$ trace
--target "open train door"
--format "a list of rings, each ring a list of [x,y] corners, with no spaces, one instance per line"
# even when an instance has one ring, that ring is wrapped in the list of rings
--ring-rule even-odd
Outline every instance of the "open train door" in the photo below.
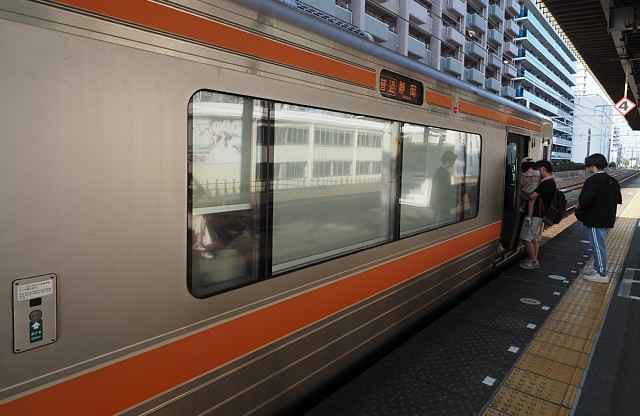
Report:
[[[519,198],[520,188],[518,181],[520,168],[520,160],[527,155],[527,146],[529,138],[524,136],[513,133],[508,133],[507,140],[505,167],[504,195],[503,218],[501,237],[501,248],[499,256],[504,255],[517,249],[519,241],[519,237],[521,222],[521,215],[519,211],[521,204],[521,199]]]

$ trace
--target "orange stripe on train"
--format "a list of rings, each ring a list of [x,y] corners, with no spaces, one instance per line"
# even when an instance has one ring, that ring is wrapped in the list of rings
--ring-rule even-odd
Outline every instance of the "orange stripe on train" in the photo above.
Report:
[[[500,236],[501,223],[497,222],[382,265],[247,314],[186,337],[95,370],[24,396],[0,406],[0,416],[42,414],[53,415],[110,414],[117,413],[167,391],[174,387],[204,374],[229,362],[377,294],[439,265],[496,240]]]
[[[254,34],[195,15],[146,0],[56,0],[52,2],[70,6],[87,11],[155,29],[168,33],[207,43],[207,44],[309,71],[372,88],[376,87],[376,73],[347,63]]]
[[[540,125],[512,116],[496,111],[492,110],[461,100],[458,102],[459,111],[461,112],[474,115],[481,117],[498,121],[507,124],[535,131],[541,131]]]

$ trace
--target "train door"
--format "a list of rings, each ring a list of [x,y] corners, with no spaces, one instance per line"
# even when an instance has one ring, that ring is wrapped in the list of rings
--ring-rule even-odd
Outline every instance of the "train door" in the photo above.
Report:
[[[527,149],[528,137],[508,132],[505,165],[503,220],[501,238],[502,253],[509,252],[516,250],[518,246],[521,221],[521,216],[519,209],[521,205],[521,201],[519,195],[519,162],[523,157],[527,156]]]

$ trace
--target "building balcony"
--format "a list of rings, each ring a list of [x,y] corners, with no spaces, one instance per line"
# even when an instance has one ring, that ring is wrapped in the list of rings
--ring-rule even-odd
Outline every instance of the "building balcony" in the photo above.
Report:
[[[487,21],[481,16],[475,13],[467,15],[467,28],[475,31],[479,33],[486,33],[488,26]]]
[[[511,99],[515,99],[516,97],[516,92],[515,88],[508,86],[503,86],[501,90],[502,97],[503,96]]]
[[[497,93],[501,92],[501,83],[497,79],[491,78],[487,78],[485,82],[485,87],[486,89]]]
[[[433,18],[431,16],[427,16],[426,21],[425,23],[417,25],[416,27],[421,31],[430,35],[438,37],[438,35],[439,37],[438,28],[434,28]]]
[[[520,6],[517,0],[505,0],[504,6],[505,8],[505,13],[510,15],[513,16],[518,16],[520,12]]]
[[[476,5],[480,9],[488,7],[488,0],[467,0],[468,2]]]
[[[418,22],[418,24],[422,24],[427,23],[427,19],[431,20],[430,12],[423,6],[414,0],[409,0],[408,9],[409,7],[409,15],[411,20]]]
[[[420,61],[427,65],[432,66],[432,62],[431,59],[432,55],[431,50],[427,49],[425,52],[425,57],[422,59]]]
[[[453,13],[459,16],[464,16],[466,13],[466,4],[464,1],[460,0],[444,0],[444,7],[446,11]]]
[[[453,27],[442,27],[442,38],[447,42],[456,44],[460,46],[464,46],[465,42],[465,36]]]
[[[476,59],[486,59],[486,55],[487,53],[486,48],[482,45],[476,42],[472,41],[473,42],[466,42],[466,46],[465,51],[467,55],[472,57]]]
[[[482,72],[476,69],[468,68],[470,69],[465,69],[465,80],[468,82],[478,85],[484,85],[485,81],[485,78]]]
[[[335,3],[333,2],[330,3],[322,0],[305,0],[305,4],[313,8],[321,11],[328,14],[333,15],[334,11]]]
[[[419,40],[409,36],[408,41],[408,51],[409,55],[413,57],[418,59],[425,58],[427,49],[425,43]]]
[[[488,42],[492,43],[494,45],[499,46],[503,44],[503,38],[504,40],[503,34],[496,29],[490,29],[488,33],[487,38]]]
[[[571,159],[571,153],[563,152],[558,152],[552,151],[552,153],[551,157],[554,159]]]
[[[389,26],[385,23],[367,14],[365,14],[364,30],[370,34],[377,42],[386,42],[389,38]]]
[[[516,37],[519,33],[519,27],[517,23],[513,20],[506,20],[504,24],[504,29],[505,33],[514,37]]]
[[[516,67],[510,64],[503,64],[502,67],[502,72],[503,76],[510,78],[515,78],[517,75],[517,71]]]
[[[567,134],[571,134],[573,131],[573,127],[569,125],[556,121],[558,120],[553,120],[553,129],[561,132]]]
[[[558,145],[569,147],[572,147],[573,145],[573,141],[568,139],[555,136],[553,136],[553,144]]]
[[[382,45],[388,49],[395,51],[398,51],[398,36],[396,33],[389,31],[388,36],[388,38],[386,42],[382,42]]]
[[[517,57],[518,55],[518,47],[513,43],[511,42],[507,42],[503,44],[503,51],[504,55],[508,56],[511,58]]]
[[[502,64],[502,61],[499,56],[493,53],[489,53],[488,55],[487,62],[487,66],[491,67],[492,68],[497,69],[501,68]]]
[[[452,57],[441,57],[441,70],[449,73],[455,75],[461,76],[463,72],[463,66],[462,62]]]
[[[497,5],[493,4],[489,6],[489,18],[492,22],[499,23],[503,21],[504,19],[505,14],[503,10]]]

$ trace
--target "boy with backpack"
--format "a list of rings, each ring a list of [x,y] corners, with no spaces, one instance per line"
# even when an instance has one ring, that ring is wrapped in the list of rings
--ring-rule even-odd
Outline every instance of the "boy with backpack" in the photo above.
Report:
[[[534,191],[527,195],[521,197],[526,201],[532,200],[535,201],[531,218],[529,223],[525,222],[522,227],[520,237],[527,251],[528,257],[519,262],[519,266],[524,269],[539,269],[540,267],[538,260],[539,244],[544,227],[543,219],[545,210],[548,209],[555,194],[556,188],[555,178],[552,165],[548,160],[541,160],[535,163],[541,179],[539,184]]]

